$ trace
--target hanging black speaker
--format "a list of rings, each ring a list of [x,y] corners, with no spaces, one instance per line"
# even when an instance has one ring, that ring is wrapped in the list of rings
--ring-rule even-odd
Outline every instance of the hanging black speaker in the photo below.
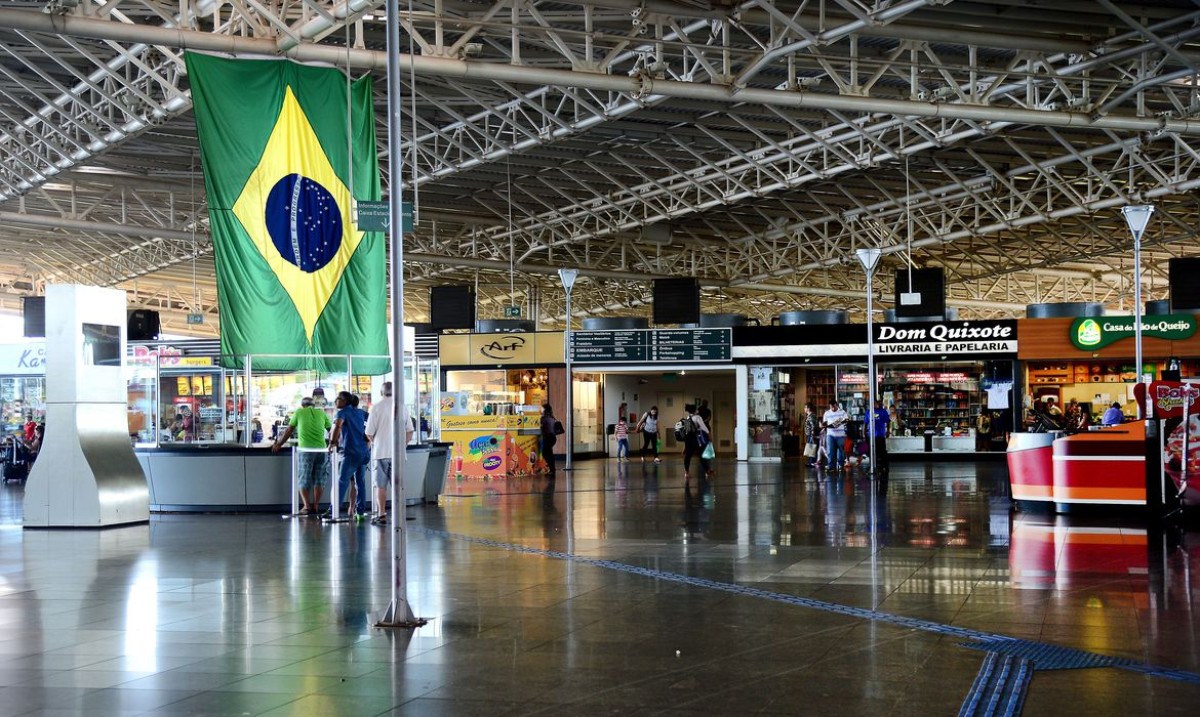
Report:
[[[896,317],[928,317],[940,320],[945,317],[945,289],[944,272],[941,266],[921,269],[904,269],[896,271],[895,282],[894,308]]]
[[[128,311],[127,330],[127,340],[134,341],[148,341],[157,339],[160,332],[160,316],[158,311],[140,309]]]
[[[475,329],[475,294],[470,286],[463,285],[431,286],[430,295],[430,324],[434,330],[453,329]]]
[[[24,325],[24,338],[42,338],[46,337],[45,320],[45,296],[27,296],[22,298],[22,313]]]
[[[1186,257],[1182,258],[1170,258],[1168,262],[1168,273],[1171,311],[1189,313],[1200,311],[1200,257]]]
[[[700,323],[700,288],[698,279],[690,277],[679,278],[655,279],[653,285],[653,319],[655,324],[673,324]]]

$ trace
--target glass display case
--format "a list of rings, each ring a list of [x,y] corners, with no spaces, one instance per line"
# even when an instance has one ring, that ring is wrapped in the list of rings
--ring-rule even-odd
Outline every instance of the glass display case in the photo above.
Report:
[[[780,460],[783,456],[783,437],[790,429],[791,416],[794,410],[794,391],[791,385],[790,370],[772,367],[750,366],[748,374],[749,386],[749,440],[748,459],[753,460]]]
[[[573,394],[574,431],[573,438],[575,453],[586,453],[601,452],[605,450],[601,400],[601,384],[598,376],[584,373],[574,373]]]

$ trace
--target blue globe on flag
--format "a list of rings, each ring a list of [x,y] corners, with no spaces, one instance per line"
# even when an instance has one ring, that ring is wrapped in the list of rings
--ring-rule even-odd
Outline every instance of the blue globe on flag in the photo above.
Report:
[[[268,195],[265,205],[265,224],[274,246],[282,258],[307,273],[316,272],[329,263],[338,252],[343,237],[343,224],[340,210],[331,192],[319,183],[307,177],[293,173],[285,176],[275,183]]]

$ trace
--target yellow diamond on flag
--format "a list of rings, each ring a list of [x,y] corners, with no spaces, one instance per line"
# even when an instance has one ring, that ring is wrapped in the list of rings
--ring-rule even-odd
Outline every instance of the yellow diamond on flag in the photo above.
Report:
[[[351,222],[351,194],[332,167],[306,115],[288,85],[279,115],[258,164],[248,179],[233,207],[234,213],[292,301],[304,325],[307,339],[311,343],[316,325],[362,238],[362,234]]]

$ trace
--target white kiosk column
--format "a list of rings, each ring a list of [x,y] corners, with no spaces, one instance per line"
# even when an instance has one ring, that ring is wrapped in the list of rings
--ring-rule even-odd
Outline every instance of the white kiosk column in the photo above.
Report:
[[[126,346],[126,296],[124,291],[81,285],[50,285],[46,291],[46,428],[41,449],[26,485],[24,507],[24,527],[102,527],[149,521],[149,493],[146,479],[132,449],[127,426],[127,388],[123,368]]]

